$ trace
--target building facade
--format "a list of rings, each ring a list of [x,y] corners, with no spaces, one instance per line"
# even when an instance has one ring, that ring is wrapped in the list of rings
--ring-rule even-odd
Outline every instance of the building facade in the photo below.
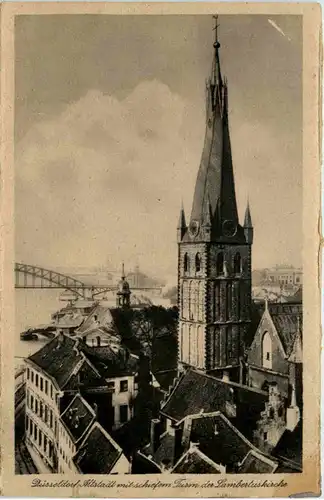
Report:
[[[188,224],[182,207],[178,226],[178,261],[179,317],[179,368],[189,366],[196,367],[221,376],[225,370],[235,381],[240,379],[240,361],[244,353],[244,339],[250,324],[251,306],[251,248],[253,240],[253,230],[249,206],[247,206],[244,223],[240,225],[238,217],[231,150],[228,117],[228,94],[227,81],[222,76],[220,67],[219,50],[220,45],[216,36],[211,75],[207,84],[207,103],[205,139],[200,167],[198,173],[190,219]]]

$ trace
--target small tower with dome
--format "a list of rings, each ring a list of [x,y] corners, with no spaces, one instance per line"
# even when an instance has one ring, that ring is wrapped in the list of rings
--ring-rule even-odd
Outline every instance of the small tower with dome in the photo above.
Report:
[[[124,263],[122,263],[122,274],[121,279],[118,284],[117,297],[117,307],[130,307],[130,297],[131,293],[130,289],[129,284],[125,278]]]

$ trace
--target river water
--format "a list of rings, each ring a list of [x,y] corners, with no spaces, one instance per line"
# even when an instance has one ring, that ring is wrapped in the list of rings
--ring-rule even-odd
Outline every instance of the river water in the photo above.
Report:
[[[63,307],[65,303],[59,300],[62,290],[38,289],[15,289],[15,349],[16,367],[22,363],[22,359],[29,356],[38,350],[49,340],[44,337],[36,341],[20,341],[20,333],[30,327],[50,323],[52,314],[59,309]]]
[[[47,324],[51,322],[51,315],[58,310],[65,306],[66,302],[59,300],[63,290],[57,289],[15,289],[15,363],[16,367],[21,366],[24,358],[29,356],[41,348],[49,340],[40,336],[39,340],[29,341],[24,341],[20,340],[20,333],[30,327],[34,327],[41,324]],[[154,300],[155,305],[163,305],[165,308],[170,306],[170,300],[155,297]]]

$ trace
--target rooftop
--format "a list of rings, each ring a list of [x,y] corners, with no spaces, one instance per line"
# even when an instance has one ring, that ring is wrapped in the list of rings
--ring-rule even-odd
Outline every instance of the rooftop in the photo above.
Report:
[[[58,386],[62,389],[65,385],[79,363],[84,359],[81,352],[76,348],[77,341],[63,334],[60,334],[46,344],[38,351],[29,357],[28,360],[39,367],[57,382]]]
[[[65,411],[61,414],[61,419],[70,433],[74,441],[75,442],[79,441],[87,430],[88,430],[95,419],[96,415],[94,411],[88,403],[84,400],[80,394],[77,394],[71,402]]]
[[[238,473],[242,474],[247,473],[273,473],[277,469],[278,463],[253,450],[251,450],[246,456],[241,464],[239,468]]]
[[[92,427],[83,442],[80,448],[74,458],[74,462],[80,472],[84,474],[109,474],[122,454],[122,450],[106,431],[101,426],[97,421]]]
[[[224,468],[215,463],[208,457],[203,453],[201,452],[197,446],[191,446],[188,450],[180,459],[173,468],[171,472],[179,474],[206,474],[210,473],[212,474],[216,473],[220,474],[225,472]]]
[[[215,411],[220,411],[226,415],[236,418],[236,413],[233,408],[242,405],[249,408],[249,410],[257,414],[264,410],[264,404],[267,399],[267,393],[256,389],[231,382],[227,382],[196,370],[191,369],[184,373],[169,396],[165,403],[161,408],[161,412],[175,422],[180,422],[184,417],[202,412],[207,413]]]

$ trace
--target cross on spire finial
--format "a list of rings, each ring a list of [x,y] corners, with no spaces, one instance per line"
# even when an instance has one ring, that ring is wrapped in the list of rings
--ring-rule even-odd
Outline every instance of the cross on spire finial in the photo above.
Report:
[[[213,18],[215,21],[215,25],[213,29],[215,32],[215,39],[214,46],[215,48],[219,48],[220,46],[220,44],[218,40],[218,26],[219,28],[218,19],[218,15],[214,15]]]

